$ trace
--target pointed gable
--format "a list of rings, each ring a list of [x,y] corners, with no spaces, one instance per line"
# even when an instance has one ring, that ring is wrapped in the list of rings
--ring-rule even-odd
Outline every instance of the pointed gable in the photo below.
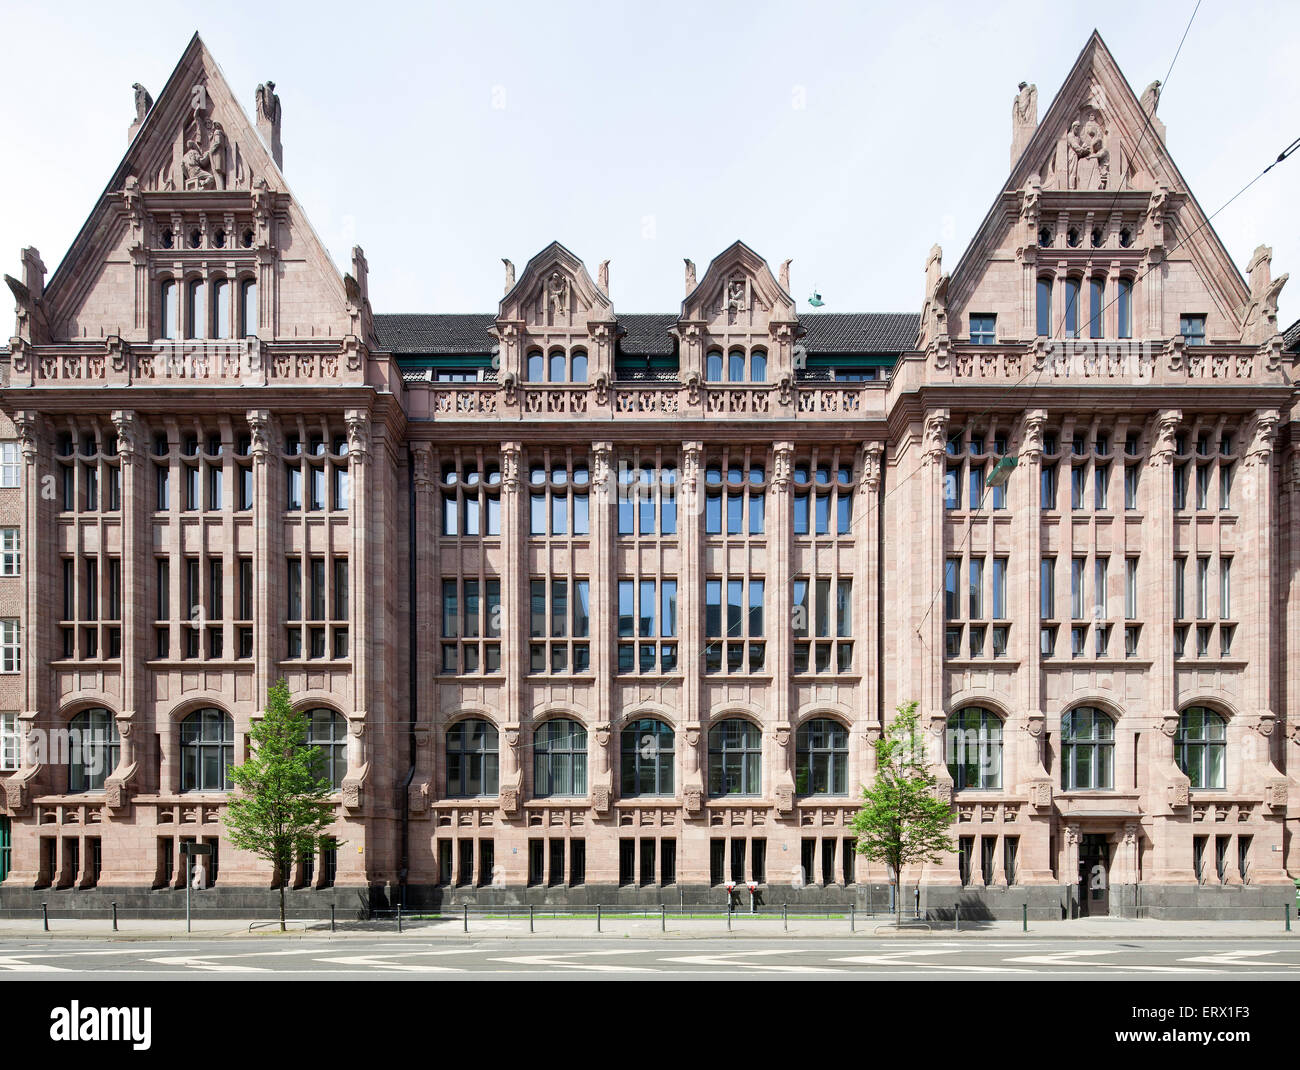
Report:
[[[926,280],[927,313],[920,343],[933,342],[941,332],[936,325],[947,319],[946,333],[959,340],[968,336],[970,314],[996,315],[997,341],[1029,341],[1035,337],[1035,279],[1050,275],[1059,291],[1062,278],[1105,278],[1108,313],[1120,277],[1133,281],[1134,336],[1152,339],[1178,335],[1181,315],[1204,315],[1207,338],[1227,342],[1261,342],[1267,318],[1251,312],[1251,291],[1176,166],[1164,142],[1164,125],[1155,117],[1156,97],[1140,102],[1101,37],[1094,30],[1043,117],[1024,144],[1005,185],[954,270],[936,294],[933,279]],[[1058,317],[1063,304],[1060,293],[1052,314]],[[1019,127],[1014,133],[1018,145],[1025,134]],[[1116,337],[1114,323],[1103,337]]]
[[[614,319],[613,306],[607,294],[593,281],[582,260],[559,242],[553,242],[529,261],[521,275],[502,298],[499,308],[499,319],[516,323],[528,329],[578,329],[585,334],[589,322],[607,322]]]
[[[49,338],[32,338],[33,342],[101,338],[116,335],[137,343],[159,337],[164,329],[161,289],[163,281],[247,277],[258,282],[257,334],[263,338],[338,338],[360,331],[360,310],[347,297],[342,276],[290,192],[279,168],[200,37],[196,33],[141,124],[100,199],[47,286],[41,303]],[[209,319],[214,313],[210,302],[202,310]]]
[[[741,241],[737,241],[713,259],[703,277],[684,298],[681,320],[707,325],[711,333],[751,331],[766,335],[769,321],[787,322],[797,320],[795,302],[773,275],[765,259]]]

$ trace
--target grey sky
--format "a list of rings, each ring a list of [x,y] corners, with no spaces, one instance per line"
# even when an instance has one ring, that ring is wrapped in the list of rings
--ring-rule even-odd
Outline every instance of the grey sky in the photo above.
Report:
[[[572,248],[590,267],[611,258],[611,295],[619,311],[672,311],[682,300],[682,257],[700,266],[739,237],[775,264],[793,256],[792,287],[802,312],[815,285],[832,311],[919,311],[926,251],[938,240],[951,270],[1008,174],[1011,100],[1020,79],[1037,83],[1041,116],[1095,25],[1136,90],[1164,76],[1195,2],[1062,4],[640,3],[279,4],[224,1],[216,5],[3,4],[0,13],[6,104],[0,116],[0,269],[16,274],[20,246],[35,244],[53,271],[125,149],[135,80],[156,95],[197,28],[249,113],[256,83],[272,78],[281,97],[286,178],[338,263],[345,265],[353,243],[366,248],[376,311],[492,311],[501,293],[503,255],[522,265],[553,238]],[[1204,0],[1159,104],[1171,152],[1206,212],[1214,212],[1300,133],[1296,3]],[[1260,241],[1274,247],[1273,271],[1296,274],[1280,300],[1283,326],[1300,317],[1300,158],[1297,153],[1216,218],[1213,224],[1242,269]]]

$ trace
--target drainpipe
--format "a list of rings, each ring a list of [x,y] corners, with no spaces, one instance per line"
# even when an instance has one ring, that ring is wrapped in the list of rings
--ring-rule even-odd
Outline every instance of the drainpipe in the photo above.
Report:
[[[407,907],[407,884],[409,869],[409,839],[410,833],[409,792],[416,770],[416,742],[415,727],[417,712],[417,678],[416,533],[414,469],[413,452],[408,448],[407,455],[408,513],[408,769],[401,788],[401,851],[399,875],[401,906]]]

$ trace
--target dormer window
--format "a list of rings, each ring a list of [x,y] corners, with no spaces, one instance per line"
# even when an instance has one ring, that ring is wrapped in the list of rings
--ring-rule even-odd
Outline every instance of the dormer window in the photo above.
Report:
[[[1093,228],[1091,235],[1091,243],[1094,248],[1101,247],[1103,243],[1103,231],[1099,228]]]
[[[1132,246],[1133,242],[1133,237],[1131,229],[1127,228],[1123,228],[1120,232],[1120,237],[1119,239],[1121,247],[1128,248]]]
[[[1067,232],[1067,245],[1071,248],[1075,248],[1079,247],[1081,241],[1080,234],[1077,228],[1071,227]]]
[[[1038,234],[1038,243],[1040,247],[1051,247],[1053,237],[1051,229],[1045,226],[1039,229]]]

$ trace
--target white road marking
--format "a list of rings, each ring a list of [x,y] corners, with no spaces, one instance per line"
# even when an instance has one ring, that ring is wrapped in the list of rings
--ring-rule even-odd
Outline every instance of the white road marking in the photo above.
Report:
[[[949,962],[939,963],[928,963],[907,961],[917,957],[960,953],[958,949],[943,949],[929,948],[902,951],[879,955],[862,955],[837,958],[832,961],[859,964],[913,967],[947,971],[990,973],[1033,973],[1034,971],[1000,965],[990,966],[961,965]]]
[[[192,969],[226,972],[239,972],[243,973],[260,972],[273,972],[268,968],[256,967],[217,963],[212,960],[235,957],[237,956],[205,955],[201,957],[174,956],[170,957],[151,958],[144,961],[165,965],[182,966]]]
[[[1280,949],[1267,949],[1263,950],[1238,950],[1211,955],[1183,958],[1178,961],[1226,965],[1259,966],[1277,969],[1300,969],[1300,965],[1272,961],[1266,962],[1249,961],[1257,956],[1276,954]]]
[[[558,952],[542,955],[497,958],[488,960],[515,964],[563,967],[571,969],[604,972],[660,972],[653,968],[582,963],[566,961],[568,959],[594,956],[644,953],[643,949],[619,949],[590,952]]]
[[[719,954],[676,957],[662,959],[658,961],[739,968],[777,972],[822,973],[837,973],[842,972],[833,967],[801,965],[774,964],[736,961],[746,957],[785,954],[806,953],[808,949],[792,948],[794,949],[781,948],[742,952],[723,952]]]
[[[1006,961],[1031,964],[1061,966],[1087,966],[1099,969],[1167,973],[1217,973],[1223,971],[1191,969],[1173,966],[1137,965],[1081,961],[1084,957],[1119,954],[1127,949],[1077,949],[1049,955],[1018,956]]]
[[[72,972],[64,968],[46,964],[40,964],[28,962],[16,957],[0,957],[0,969],[16,972]]]

